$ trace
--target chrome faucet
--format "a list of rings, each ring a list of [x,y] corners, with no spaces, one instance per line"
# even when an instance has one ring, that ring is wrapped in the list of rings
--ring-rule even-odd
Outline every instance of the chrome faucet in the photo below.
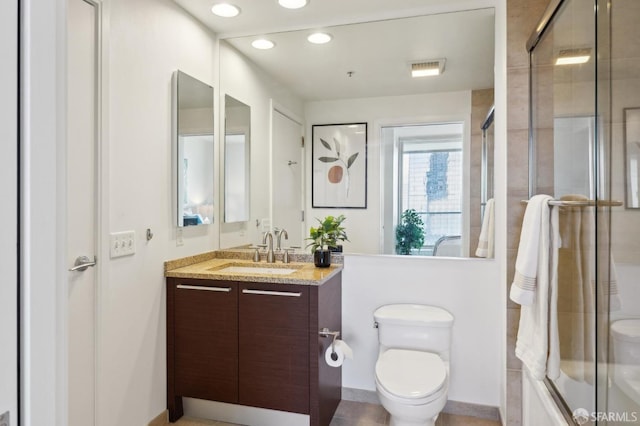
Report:
[[[267,236],[268,238],[268,249],[266,261],[268,263],[275,263],[275,257],[273,249],[273,237],[272,232],[268,231],[264,233],[263,238],[263,244],[267,244]]]
[[[276,235],[277,239],[276,244],[276,251],[280,251],[281,249],[281,238],[284,233],[285,240],[288,240],[288,235],[287,231],[283,228],[282,229],[276,230]]]

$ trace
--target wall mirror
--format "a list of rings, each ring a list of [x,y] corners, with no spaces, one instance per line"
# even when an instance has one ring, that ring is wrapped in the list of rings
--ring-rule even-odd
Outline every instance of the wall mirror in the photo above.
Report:
[[[212,87],[178,70],[174,72],[173,79],[174,103],[173,107],[174,125],[174,141],[176,156],[177,205],[177,227],[205,225],[213,223],[214,187],[214,119],[213,96],[214,92]]]
[[[367,122],[367,209],[311,208],[310,166],[305,171],[305,209],[306,228],[316,225],[315,218],[345,213],[351,242],[344,245],[345,252],[376,254],[395,254],[395,230],[399,222],[398,200],[387,199],[387,194],[408,193],[392,189],[398,182],[399,162],[381,158],[385,155],[383,128],[392,122],[413,125],[463,123],[456,147],[445,141],[450,155],[438,154],[433,135],[428,135],[429,149],[434,152],[432,163],[452,162],[449,166],[439,166],[441,180],[446,174],[442,170],[457,171],[459,203],[451,217],[459,217],[460,224],[442,229],[441,236],[459,235],[463,244],[458,251],[459,257],[472,257],[476,251],[481,224],[480,199],[482,125],[493,103],[495,31],[493,7],[325,27],[321,30],[331,36],[327,44],[312,44],[306,38],[318,28],[236,37],[221,37],[239,57],[243,57],[299,99],[302,107],[298,113],[304,118],[305,140],[312,140],[312,125]],[[437,77],[411,78],[411,63],[420,60],[428,62],[433,59],[445,59],[444,72]],[[429,246],[410,254],[432,255],[437,233],[429,230]],[[412,143],[407,139],[404,147],[408,157],[420,157],[417,139]],[[492,91],[484,106],[476,108],[474,95],[475,91]],[[258,38],[266,38],[275,44],[270,50],[258,50],[251,45]],[[221,64],[221,75],[229,76],[221,84],[232,84],[233,72],[223,68],[235,66],[233,60]],[[422,170],[417,183],[426,191],[427,170]],[[398,144],[388,154],[397,158]],[[307,160],[311,155],[310,147],[305,147]],[[442,212],[428,212],[434,218]],[[446,188],[436,192],[441,198]]]
[[[249,106],[226,94],[224,100],[225,107],[224,130],[225,134],[224,143],[224,219],[225,223],[244,222],[249,221],[250,179],[250,157],[251,135],[251,111]]]

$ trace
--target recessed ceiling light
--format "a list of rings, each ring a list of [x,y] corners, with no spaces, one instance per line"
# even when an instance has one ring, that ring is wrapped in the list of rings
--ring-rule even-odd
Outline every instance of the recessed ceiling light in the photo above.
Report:
[[[323,44],[327,43],[332,40],[332,36],[329,34],[320,32],[316,32],[308,36],[307,39],[310,42],[314,44]]]
[[[275,43],[269,40],[265,39],[256,39],[251,43],[254,48],[264,50],[270,49],[274,47]]]
[[[415,78],[418,77],[432,76],[436,76],[442,74],[444,70],[445,59],[440,59],[436,60],[432,60],[416,62],[411,64],[411,76]]]
[[[590,58],[591,54],[591,48],[583,48],[581,49],[572,49],[560,50],[557,57],[555,65],[565,65],[582,64],[588,62]]]
[[[278,3],[283,7],[290,9],[296,9],[301,8],[307,5],[308,4],[308,0],[278,0]]]
[[[236,6],[231,4],[225,3],[220,3],[212,6],[211,11],[216,15],[222,17],[235,17],[240,13],[240,9]]]

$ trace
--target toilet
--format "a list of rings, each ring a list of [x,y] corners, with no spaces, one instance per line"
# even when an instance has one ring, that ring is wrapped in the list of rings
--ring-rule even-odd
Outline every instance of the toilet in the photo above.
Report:
[[[451,333],[454,318],[452,314],[441,308],[432,306],[413,304],[394,304],[378,307],[374,313],[375,324],[378,329],[379,351],[375,369],[375,379],[377,392],[382,405],[390,414],[390,426],[433,426],[439,414],[446,404],[448,392]]]
[[[640,319],[634,318],[617,320],[611,324],[611,331],[613,347],[613,373],[614,383],[630,398],[640,405]]]

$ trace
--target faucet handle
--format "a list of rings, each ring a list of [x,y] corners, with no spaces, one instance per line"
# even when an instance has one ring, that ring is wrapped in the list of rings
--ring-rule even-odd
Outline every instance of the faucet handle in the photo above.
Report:
[[[253,256],[253,262],[260,262],[260,247],[258,246],[254,246],[256,247],[250,247],[253,248],[255,250]]]
[[[284,248],[283,263],[290,263],[290,256],[289,252],[294,250],[293,246],[288,248]]]

